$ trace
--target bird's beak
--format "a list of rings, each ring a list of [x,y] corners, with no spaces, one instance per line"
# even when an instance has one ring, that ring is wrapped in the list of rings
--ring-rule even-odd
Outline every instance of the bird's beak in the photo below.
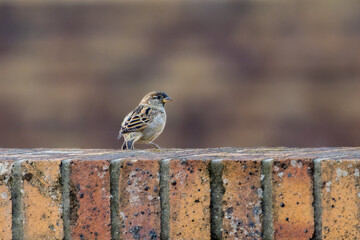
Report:
[[[171,98],[167,96],[167,98],[166,96],[163,100],[163,103],[171,102],[172,100],[172,98]]]

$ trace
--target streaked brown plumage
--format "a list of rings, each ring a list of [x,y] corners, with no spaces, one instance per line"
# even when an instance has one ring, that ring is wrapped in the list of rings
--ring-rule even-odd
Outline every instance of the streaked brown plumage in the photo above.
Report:
[[[161,134],[165,126],[166,120],[165,103],[173,100],[163,92],[151,92],[144,97],[136,108],[125,117],[121,126],[119,133],[118,139],[120,139],[123,135],[124,139],[124,143],[122,146],[122,150],[130,149],[134,149],[134,143],[137,142],[141,143],[150,144],[154,147],[160,149],[158,145],[152,142]]]

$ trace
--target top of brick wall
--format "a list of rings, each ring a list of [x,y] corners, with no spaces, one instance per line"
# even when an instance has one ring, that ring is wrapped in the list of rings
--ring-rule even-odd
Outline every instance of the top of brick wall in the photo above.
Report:
[[[18,149],[0,148],[0,160],[18,159],[23,160],[28,160],[33,159],[40,160],[63,159],[96,160],[132,159],[163,159],[172,158],[203,159],[207,159],[211,160],[216,159],[232,159],[245,160],[274,158],[278,159],[295,158],[307,158],[342,159],[360,159],[360,147],[343,147],[341,148],[221,148],[199,149],[174,149],[152,150],[145,150],[125,151],[110,149],[47,149],[43,148],[33,149]]]

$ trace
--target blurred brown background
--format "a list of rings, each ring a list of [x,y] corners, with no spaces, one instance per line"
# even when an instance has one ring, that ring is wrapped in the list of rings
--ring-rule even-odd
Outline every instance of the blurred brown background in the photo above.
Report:
[[[29,1],[10,1],[0,3],[0,147],[54,147],[119,148],[121,143],[117,141],[117,133],[124,116],[135,107],[146,93],[155,90],[163,90],[176,100],[167,105],[168,123],[163,133],[156,142],[163,147],[208,147],[231,146],[243,147],[268,146],[293,146],[304,147],[327,146],[355,146],[360,144],[360,3],[347,1],[324,1],[316,2],[300,1],[296,4],[287,2],[248,1],[238,2],[180,2],[150,1],[132,2],[112,1],[94,3],[83,1],[40,1],[35,2]]]

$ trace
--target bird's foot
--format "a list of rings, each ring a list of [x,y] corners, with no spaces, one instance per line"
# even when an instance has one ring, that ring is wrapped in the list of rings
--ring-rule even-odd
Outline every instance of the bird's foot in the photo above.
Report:
[[[156,144],[152,142],[148,143],[154,148],[160,150],[161,148]]]

